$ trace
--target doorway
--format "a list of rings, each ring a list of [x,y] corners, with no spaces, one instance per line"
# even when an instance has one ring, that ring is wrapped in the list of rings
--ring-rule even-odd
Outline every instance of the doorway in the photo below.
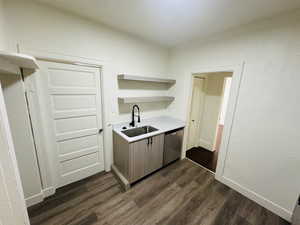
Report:
[[[219,72],[215,73],[209,73],[193,74],[193,86],[190,110],[189,128],[188,132],[187,147],[186,157],[191,160],[200,165],[213,172],[215,172],[221,143],[227,108],[233,72]]]

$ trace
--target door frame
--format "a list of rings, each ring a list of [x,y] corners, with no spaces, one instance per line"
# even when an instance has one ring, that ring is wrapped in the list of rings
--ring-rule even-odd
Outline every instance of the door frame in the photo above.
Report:
[[[227,78],[229,77],[225,77],[223,83],[222,93],[221,98],[221,102],[219,108],[218,119],[217,124],[215,130],[215,134],[213,147],[213,151],[215,151],[216,145],[218,134],[220,124],[220,120],[222,108],[224,103],[225,90],[226,86],[226,78]],[[229,91],[231,90],[231,86],[230,85],[230,89]],[[226,113],[225,111],[225,115],[226,117]],[[231,77],[232,79],[232,76]],[[224,127],[224,124],[223,125]],[[222,142],[222,139],[221,140]]]
[[[228,150],[228,146],[230,139],[232,128],[234,122],[236,109],[239,96],[241,82],[242,80],[245,62],[240,63],[231,65],[219,66],[210,66],[195,68],[191,74],[189,78],[190,82],[189,83],[189,87],[193,87],[194,76],[203,73],[203,74],[208,73],[228,72],[232,72],[232,80],[230,94],[227,108],[227,112],[225,118],[225,123],[222,136],[222,141],[219,152],[216,171],[215,176],[216,179],[224,183],[226,180],[224,176],[224,171]],[[190,121],[190,112],[192,105],[192,88],[190,88],[190,92],[188,98],[187,111],[186,116],[186,121]],[[182,158],[185,158],[188,145],[187,141],[188,137],[188,132],[185,132],[184,143],[184,149],[183,153]],[[186,130],[189,131],[189,125],[187,122]]]
[[[38,60],[59,63],[89,67],[98,68],[100,76],[100,83],[102,106],[102,114],[103,140],[103,156],[104,168],[106,172],[110,171],[111,163],[112,165],[111,158],[109,150],[108,152],[107,144],[105,140],[107,136],[109,131],[106,131],[105,126],[106,115],[105,114],[105,109],[103,81],[103,73],[104,67],[108,67],[109,63],[108,60],[101,60],[101,59],[85,57],[49,51],[33,49],[34,48],[29,48],[19,44],[17,44],[17,52],[25,54],[29,54],[33,56]],[[55,169],[50,166],[51,174],[52,175],[46,174],[47,169],[45,165],[39,164],[41,172],[41,177],[51,184],[50,186],[43,190],[43,197],[46,197],[55,193],[55,186],[56,181],[55,174],[56,174]],[[37,149],[42,149],[46,145],[46,141],[43,137],[42,128],[38,123],[33,123],[33,128],[35,137],[37,144]],[[29,93],[34,89],[34,81],[36,79],[29,76],[29,80],[25,81],[25,87]],[[30,107],[30,110],[34,117],[34,116],[38,115],[39,111],[36,107]],[[37,153],[44,162],[47,156],[41,151],[37,151]],[[30,99],[34,99],[31,96]],[[33,118],[35,121],[37,118]]]

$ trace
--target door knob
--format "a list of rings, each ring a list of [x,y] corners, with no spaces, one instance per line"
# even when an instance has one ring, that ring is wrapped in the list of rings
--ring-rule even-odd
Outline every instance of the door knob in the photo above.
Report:
[[[103,132],[103,129],[99,129],[98,134],[99,132],[99,134]]]

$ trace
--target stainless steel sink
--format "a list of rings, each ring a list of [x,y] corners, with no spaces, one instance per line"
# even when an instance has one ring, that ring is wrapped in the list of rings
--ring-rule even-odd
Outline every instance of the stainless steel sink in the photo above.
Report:
[[[144,127],[139,127],[123,131],[121,132],[123,133],[127,136],[130,137],[134,137],[145,134],[150,133],[156,131],[157,131],[159,130],[151,126],[142,126]]]

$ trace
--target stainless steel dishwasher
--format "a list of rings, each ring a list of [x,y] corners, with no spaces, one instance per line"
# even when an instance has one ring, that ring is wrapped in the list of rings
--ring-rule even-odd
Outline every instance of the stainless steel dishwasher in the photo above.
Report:
[[[165,133],[164,147],[164,151],[163,164],[164,166],[180,158],[181,157],[181,153],[183,138],[184,129],[182,128],[174,130]]]

